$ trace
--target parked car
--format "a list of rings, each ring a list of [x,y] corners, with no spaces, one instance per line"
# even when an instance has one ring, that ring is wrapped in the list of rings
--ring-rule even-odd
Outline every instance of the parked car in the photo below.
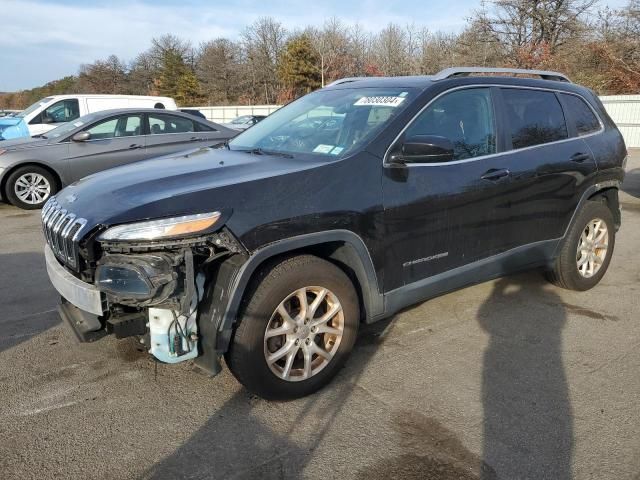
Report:
[[[7,115],[7,116],[0,118],[0,141],[18,138],[29,137],[29,132],[27,126],[22,118]]]
[[[627,152],[621,135],[594,93],[553,72],[454,67],[430,77],[367,78],[342,80],[290,103],[221,148],[120,167],[86,178],[55,195],[42,210],[47,271],[51,280],[63,298],[59,313],[80,339],[92,341],[107,333],[137,337],[156,358],[169,364],[191,359],[211,374],[219,373],[221,355],[240,383],[265,398],[295,398],[314,392],[332,379],[352,351],[360,323],[381,320],[414,303],[460,288],[524,269],[543,268],[553,283],[572,290],[587,290],[599,283],[609,266],[621,221],[618,197]],[[330,138],[325,131],[303,136],[291,124],[319,115],[343,117]],[[540,79],[515,77],[523,73]]]
[[[107,110],[121,108],[155,108],[173,110],[177,109],[174,99],[166,97],[121,95],[95,95],[56,95],[44,98],[18,113],[13,117],[21,119],[28,130],[30,136],[40,135],[67,122],[75,120],[87,114]],[[0,128],[4,123],[5,119],[0,119]]]
[[[236,135],[237,131],[183,113],[153,109],[116,109],[89,114],[57,128],[35,138],[24,138],[2,142],[0,146],[0,189],[3,198],[14,205],[24,209],[40,208],[47,200],[61,188],[83,177],[102,170],[192,148],[196,146],[208,146],[212,141],[221,143]]]
[[[13,116],[21,111],[19,110],[12,110],[2,109],[4,110],[0,110],[0,117],[8,117]]]
[[[193,115],[203,119],[206,119],[206,117],[201,111],[194,109],[180,109],[181,112]]]
[[[236,118],[230,122],[225,124],[227,127],[242,131],[252,126],[266,118],[266,115],[244,115]]]

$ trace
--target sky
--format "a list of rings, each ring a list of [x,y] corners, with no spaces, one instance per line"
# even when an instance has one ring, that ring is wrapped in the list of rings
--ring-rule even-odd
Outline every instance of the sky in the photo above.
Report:
[[[312,25],[321,26],[327,18],[336,17],[349,24],[357,23],[366,30],[376,32],[391,22],[424,26],[433,31],[457,32],[463,28],[465,21],[479,5],[479,0],[404,0],[400,2],[385,0],[361,0],[353,2],[342,0],[131,0],[102,1],[98,2],[74,0],[0,0],[0,91],[15,91],[42,85],[46,82],[77,73],[80,65],[115,54],[126,61],[132,60],[136,55],[149,47],[152,39],[168,32],[190,41],[193,45],[222,36],[235,39],[246,26],[263,16],[273,17],[289,29]],[[619,7],[626,0],[608,0],[609,7]]]

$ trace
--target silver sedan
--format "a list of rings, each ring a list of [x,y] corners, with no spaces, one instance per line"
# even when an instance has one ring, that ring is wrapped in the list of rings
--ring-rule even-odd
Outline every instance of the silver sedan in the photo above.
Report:
[[[3,199],[23,209],[39,209],[49,197],[65,186],[93,173],[126,164],[195,148],[209,146],[224,142],[240,132],[208,121],[196,116],[175,111],[152,109],[117,109],[90,114],[52,130],[41,136],[4,141],[0,141],[0,193]]]

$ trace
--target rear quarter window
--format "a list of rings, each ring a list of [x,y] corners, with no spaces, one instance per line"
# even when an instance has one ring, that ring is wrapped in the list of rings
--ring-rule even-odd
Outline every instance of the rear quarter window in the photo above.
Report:
[[[601,126],[599,121],[593,111],[585,101],[578,96],[567,94],[560,94],[564,106],[567,113],[567,118],[574,126],[578,135],[581,136],[596,132],[600,129]]]
[[[548,143],[568,138],[568,131],[562,108],[554,92],[526,89],[504,88],[502,92],[505,104],[507,127],[511,132],[512,147],[516,149]]]

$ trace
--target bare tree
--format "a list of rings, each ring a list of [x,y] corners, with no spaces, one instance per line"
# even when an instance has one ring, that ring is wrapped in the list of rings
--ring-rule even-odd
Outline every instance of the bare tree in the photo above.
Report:
[[[373,54],[372,49],[373,39],[371,34],[363,29],[360,25],[356,23],[348,29],[349,41],[349,49],[350,53],[349,58],[350,61],[346,70],[346,76],[361,76],[367,74],[367,67],[373,63]]]
[[[598,0],[495,0],[490,11],[477,11],[474,20],[495,36],[497,40],[510,47],[511,52],[515,52],[520,48],[527,46],[536,46],[544,44],[548,46],[552,55],[569,39],[580,34],[587,16],[592,12]]]
[[[384,74],[389,76],[406,75],[410,72],[411,67],[407,49],[407,33],[403,28],[395,24],[390,23],[387,27],[382,30],[376,37],[375,46],[377,62],[381,70]]]
[[[244,84],[242,72],[242,53],[241,46],[236,43],[224,38],[219,38],[201,45],[196,60],[197,66],[196,71],[209,104],[228,104],[237,102],[241,94]]]
[[[332,17],[326,21],[321,29],[309,28],[305,32],[312,41],[315,49],[318,53],[320,65],[318,65],[321,79],[321,86],[323,86],[329,81],[349,75],[350,55],[349,47],[350,41],[347,28],[339,19]]]
[[[268,104],[276,100],[278,92],[277,67],[280,56],[283,51],[287,36],[287,32],[281,23],[269,17],[262,17],[245,29],[242,35],[242,42],[247,69],[249,75],[251,88],[251,100],[255,101],[259,99]]]
[[[91,64],[85,64],[81,65],[78,77],[77,88],[84,93],[93,93],[114,94],[121,93],[126,90],[127,80],[127,69],[125,63],[115,55],[111,55],[106,60],[98,60]]]

